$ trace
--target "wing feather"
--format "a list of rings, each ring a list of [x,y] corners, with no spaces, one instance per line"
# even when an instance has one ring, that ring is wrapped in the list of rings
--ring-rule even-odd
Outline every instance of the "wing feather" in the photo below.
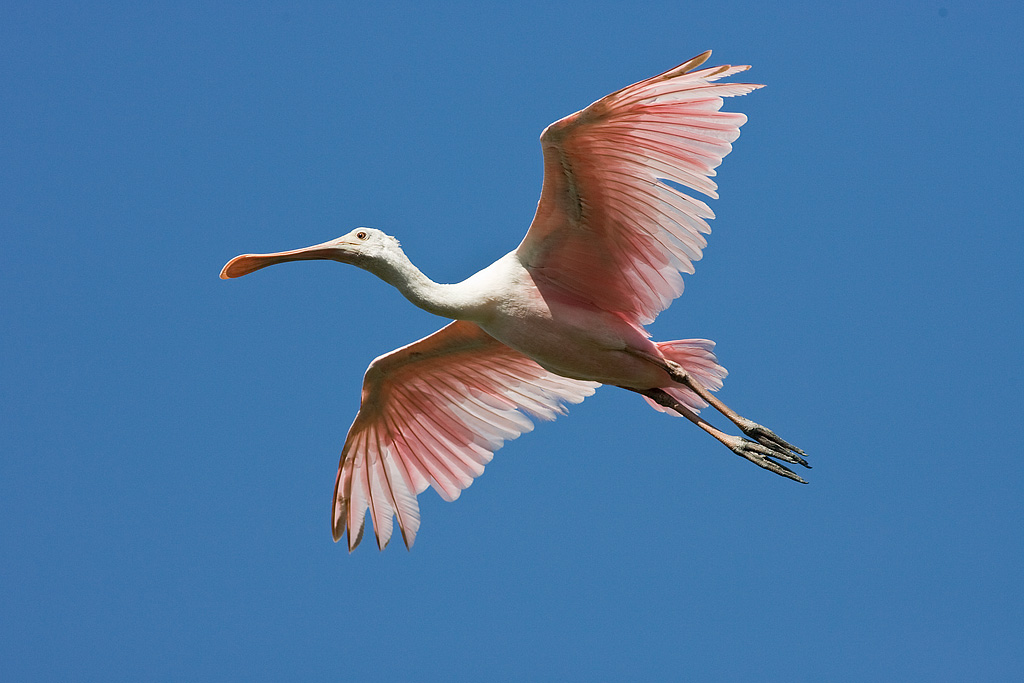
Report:
[[[579,403],[597,387],[597,383],[572,380],[549,373],[534,362],[490,337],[474,324],[457,320],[428,337],[374,360],[364,378],[361,407],[351,427],[343,449],[336,482],[331,527],[336,541],[347,531],[350,551],[361,541],[367,510],[372,521],[378,545],[383,550],[392,536],[395,518],[407,547],[412,547],[421,522],[416,496],[430,485],[446,500],[453,500],[478,476],[503,443],[533,429],[530,416],[549,420],[566,413],[566,404]]]
[[[381,481],[381,471],[383,467],[383,458],[386,454],[387,446],[381,443],[379,434],[375,429],[373,433],[374,450],[367,454],[367,465],[365,473],[367,479],[368,501],[372,519],[376,520],[374,524],[374,529],[378,547],[382,550],[387,544],[393,531],[393,504]]]
[[[716,169],[731,150],[747,117],[741,113],[721,112],[723,98],[747,94],[761,85],[715,82],[750,67],[726,66],[694,70],[708,58],[710,51],[659,75],[620,90],[549,126],[541,136],[545,165],[544,184],[536,216],[517,253],[542,288],[548,287],[603,309],[619,313],[638,325],[648,324],[684,290],[680,273],[694,273],[693,263],[701,258],[713,211],[704,203],[669,182],[717,199]]]

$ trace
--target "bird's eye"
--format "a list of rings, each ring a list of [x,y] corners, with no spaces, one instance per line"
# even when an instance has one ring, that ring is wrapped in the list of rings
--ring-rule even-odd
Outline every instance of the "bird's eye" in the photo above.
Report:
[[[368,237],[368,233],[364,231],[360,231],[356,233],[356,237],[360,240],[366,240]]]

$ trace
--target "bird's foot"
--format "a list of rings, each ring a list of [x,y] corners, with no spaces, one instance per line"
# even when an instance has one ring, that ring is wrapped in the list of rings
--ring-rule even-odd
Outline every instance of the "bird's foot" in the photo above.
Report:
[[[733,452],[755,464],[774,473],[801,483],[807,483],[804,479],[784,465],[776,462],[772,458],[795,464],[800,464],[806,467],[810,467],[804,459],[794,453],[791,446],[776,445],[766,439],[766,442],[756,442],[737,436],[733,436],[725,443]],[[765,430],[770,434],[770,430]]]
[[[797,464],[810,468],[810,466],[804,458],[806,454],[803,450],[786,441],[767,428],[737,414],[693,380],[682,366],[670,360],[665,360],[664,367],[673,380],[688,387],[709,404],[724,415],[738,426],[746,436],[773,452],[772,456],[793,464]]]
[[[805,461],[806,452],[778,436],[771,430],[746,418],[740,418],[737,424],[745,435],[766,448],[778,454],[772,456],[793,464],[798,464],[808,468],[812,467]]]

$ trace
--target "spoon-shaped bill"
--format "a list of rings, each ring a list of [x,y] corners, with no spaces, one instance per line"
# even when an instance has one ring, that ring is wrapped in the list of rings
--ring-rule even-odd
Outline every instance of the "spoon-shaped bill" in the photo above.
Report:
[[[240,277],[269,266],[285,262],[303,260],[335,260],[340,254],[338,240],[333,240],[323,243],[299,249],[267,254],[245,254],[235,257],[226,264],[220,274],[220,279],[228,279]]]

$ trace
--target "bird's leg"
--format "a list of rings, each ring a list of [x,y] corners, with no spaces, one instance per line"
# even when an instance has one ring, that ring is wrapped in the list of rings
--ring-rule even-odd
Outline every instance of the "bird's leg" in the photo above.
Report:
[[[782,459],[809,467],[803,456],[807,456],[804,451],[778,436],[770,429],[741,416],[730,408],[691,376],[681,365],[671,360],[658,357],[640,350],[630,349],[630,353],[653,363],[664,369],[673,380],[687,387],[737,426],[747,436],[768,448],[779,452],[783,452],[792,457]]]
[[[737,436],[728,434],[718,429],[700,417],[663,390],[655,388],[646,390],[631,389],[645,396],[685,417],[740,456],[761,467],[784,477],[803,483],[808,483],[793,471],[770,458],[776,458],[795,464],[809,465],[803,459],[776,446],[759,443]]]

